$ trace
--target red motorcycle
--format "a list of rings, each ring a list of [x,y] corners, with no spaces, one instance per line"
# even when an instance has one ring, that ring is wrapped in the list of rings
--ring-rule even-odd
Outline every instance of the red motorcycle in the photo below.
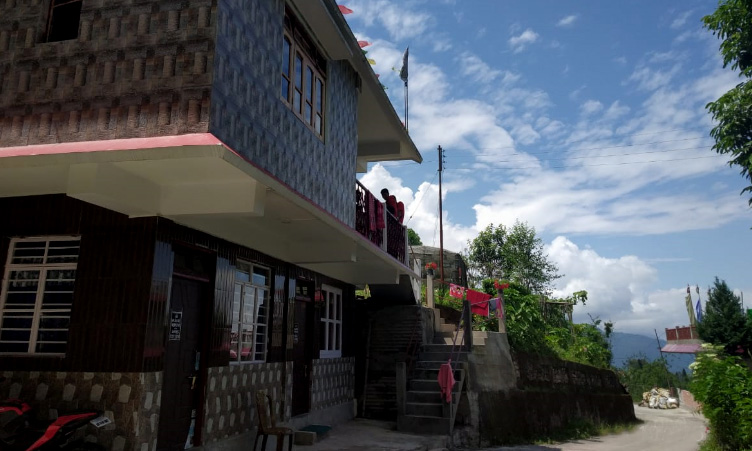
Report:
[[[87,442],[75,436],[77,431],[90,423],[97,427],[101,427],[111,422],[108,418],[103,416],[101,411],[93,410],[81,410],[62,415],[52,422],[40,423],[34,420],[32,408],[25,402],[15,399],[0,401],[0,451],[38,451],[58,450],[83,451],[106,450],[102,446],[95,443]]]

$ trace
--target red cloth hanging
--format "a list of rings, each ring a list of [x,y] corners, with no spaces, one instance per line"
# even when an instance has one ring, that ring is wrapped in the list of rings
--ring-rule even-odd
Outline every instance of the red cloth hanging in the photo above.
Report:
[[[380,202],[374,198],[374,204],[376,212],[376,225],[377,229],[385,229],[384,210],[384,205]]]
[[[491,297],[491,295],[485,293],[467,289],[467,299],[470,304],[471,312],[475,314],[481,315],[487,317],[489,316],[489,302],[488,302]]]
[[[374,232],[376,229],[376,209],[375,207],[376,199],[370,191],[366,191],[366,207],[368,212],[369,226],[369,231]]]
[[[447,403],[451,403],[452,399],[452,390],[455,383],[453,372],[451,365],[451,360],[449,360],[449,363],[445,363],[440,366],[438,377],[438,382],[441,389],[442,397]]]

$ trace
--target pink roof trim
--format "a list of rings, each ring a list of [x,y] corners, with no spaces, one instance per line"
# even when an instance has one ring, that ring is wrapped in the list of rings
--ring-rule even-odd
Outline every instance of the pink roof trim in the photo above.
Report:
[[[79,153],[141,149],[201,145],[222,145],[223,143],[209,132],[183,135],[122,139],[46,144],[12,147],[0,147],[0,158],[9,157]]]

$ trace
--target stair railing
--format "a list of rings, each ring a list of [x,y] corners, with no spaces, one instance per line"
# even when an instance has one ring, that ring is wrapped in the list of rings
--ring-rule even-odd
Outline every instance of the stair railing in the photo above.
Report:
[[[406,368],[408,375],[412,372],[418,351],[422,342],[422,334],[418,333],[422,330],[421,323],[421,309],[419,308],[416,312],[416,317],[414,322],[410,339],[406,348]]]

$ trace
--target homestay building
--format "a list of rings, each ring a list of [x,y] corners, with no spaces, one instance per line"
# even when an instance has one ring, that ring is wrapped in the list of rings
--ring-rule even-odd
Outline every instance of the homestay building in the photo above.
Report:
[[[91,437],[109,449],[146,450],[218,445],[248,447],[247,435],[255,428],[253,397],[259,389],[272,394],[278,418],[300,417],[346,419],[353,415],[356,322],[353,307],[356,287],[368,284],[389,285],[416,275],[408,263],[405,228],[390,215],[376,216],[379,204],[354,176],[375,160],[422,160],[333,0],[188,0],[178,1],[10,0],[0,4],[0,263],[2,271],[0,308],[0,397],[20,397],[35,404],[43,416],[80,407],[99,407],[113,422]]]

